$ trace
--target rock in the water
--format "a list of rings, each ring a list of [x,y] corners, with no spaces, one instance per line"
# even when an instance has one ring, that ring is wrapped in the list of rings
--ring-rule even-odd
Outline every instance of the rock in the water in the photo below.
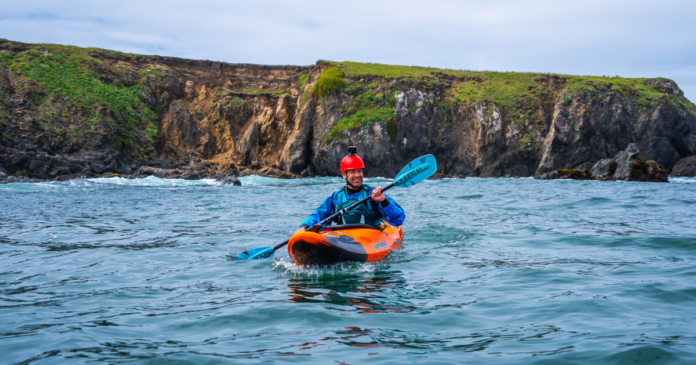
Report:
[[[595,177],[589,169],[580,170],[578,169],[559,169],[543,175],[542,179],[562,179],[585,180],[595,180]]]
[[[592,174],[597,177],[598,180],[602,180],[604,181],[608,180],[612,180],[616,171],[618,164],[614,159],[602,159],[593,166],[591,170]]]
[[[673,168],[672,172],[672,176],[687,177],[696,177],[696,155],[693,155],[682,159],[677,162]]]
[[[642,155],[639,156],[631,165],[629,173],[626,179],[628,181],[658,182],[668,182],[667,174],[665,169],[662,165],[658,165],[655,161],[646,161]]]
[[[613,159],[607,158],[599,161],[592,166],[591,169],[592,174],[599,177],[600,176],[608,173],[614,165],[614,172],[618,166],[617,162]]]
[[[628,176],[630,172],[631,165],[642,156],[638,147],[636,143],[631,143],[625,150],[620,152],[616,155],[614,159],[618,165],[613,177],[618,180],[625,180]]]
[[[237,177],[233,176],[226,176],[226,177],[215,180],[217,181],[222,185],[228,185],[241,186],[242,184],[240,180]]]

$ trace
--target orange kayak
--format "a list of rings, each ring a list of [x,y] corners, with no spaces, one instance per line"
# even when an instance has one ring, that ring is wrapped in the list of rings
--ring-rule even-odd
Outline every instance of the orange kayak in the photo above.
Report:
[[[294,262],[301,265],[322,264],[331,264],[344,261],[373,262],[382,260],[394,249],[400,249],[403,234],[400,226],[392,226],[383,221],[382,230],[378,230],[363,224],[342,225],[328,226],[319,233],[311,232],[298,232],[291,237],[287,246],[290,256]]]

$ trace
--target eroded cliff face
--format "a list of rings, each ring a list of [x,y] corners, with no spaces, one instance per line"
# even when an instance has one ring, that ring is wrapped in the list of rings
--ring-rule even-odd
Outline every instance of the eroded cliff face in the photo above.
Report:
[[[404,83],[381,80],[369,93],[385,95],[382,100],[393,94],[395,132],[390,135],[387,121],[368,123],[343,131],[338,138],[327,140],[327,135],[345,116],[345,110],[356,104],[356,97],[342,90],[335,95],[318,100],[314,108],[305,112],[305,119],[314,123],[298,123],[299,133],[307,143],[304,153],[295,152],[299,158],[284,160],[285,166],[298,165],[310,154],[310,163],[318,174],[339,175],[337,163],[350,145],[357,145],[366,162],[369,176],[394,176],[405,163],[422,154],[431,153],[437,157],[441,173],[450,176],[481,176],[485,177],[532,176],[563,168],[589,168],[601,159],[615,156],[633,142],[637,143],[646,158],[657,161],[670,170],[679,159],[696,153],[696,118],[685,106],[670,99],[684,96],[672,82],[662,80],[648,81],[666,83],[662,99],[649,106],[637,106],[635,101],[619,92],[608,90],[575,90],[566,86],[563,78],[538,74],[535,81],[549,92],[543,95],[536,109],[514,114],[505,111],[493,101],[474,103],[446,103],[449,84],[436,89],[420,88]]]
[[[568,167],[589,168],[600,159],[614,157],[631,143],[635,142],[646,158],[662,164],[670,171],[679,158],[696,154],[696,127],[694,115],[685,107],[678,103],[674,103],[670,97],[682,97],[682,93],[675,84],[669,81],[659,80],[648,80],[653,83],[662,82],[660,91],[664,92],[663,100],[650,107],[637,108],[634,102],[617,92],[605,92],[575,95],[561,94],[555,106],[553,119],[541,150],[542,154],[537,173],[547,172],[555,169]]]
[[[43,179],[69,175],[91,176],[106,173],[129,174],[144,165],[171,168],[199,163],[231,173],[251,173],[251,169],[267,167],[267,171],[278,167],[281,153],[294,127],[297,104],[302,98],[297,78],[310,73],[318,67],[238,65],[172,58],[131,55],[103,50],[49,45],[34,45],[0,40],[0,91],[0,172]]]
[[[169,168],[198,165],[223,173],[279,175],[283,170],[298,175],[340,175],[338,165],[348,145],[356,145],[367,166],[367,176],[394,176],[409,160],[431,152],[438,160],[439,172],[448,176],[531,176],[563,168],[591,167],[599,160],[613,156],[635,142],[647,159],[663,164],[668,172],[679,159],[696,154],[696,119],[693,106],[672,80],[603,78],[513,73],[484,73],[364,64],[319,62],[308,67],[241,65],[153,56],[137,56],[102,50],[48,45],[33,45],[0,40],[0,165],[5,173],[41,178],[112,173],[129,174],[145,165]]]

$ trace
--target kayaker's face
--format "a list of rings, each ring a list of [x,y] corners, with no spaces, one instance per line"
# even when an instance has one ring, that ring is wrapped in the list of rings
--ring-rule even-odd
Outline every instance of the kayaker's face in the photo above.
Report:
[[[346,179],[350,184],[352,186],[356,188],[362,186],[363,180],[363,169],[354,169],[352,170],[347,170],[343,175],[344,179]]]

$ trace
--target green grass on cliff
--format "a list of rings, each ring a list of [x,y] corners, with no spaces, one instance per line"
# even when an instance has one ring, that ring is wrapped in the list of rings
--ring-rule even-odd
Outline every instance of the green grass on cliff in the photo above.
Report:
[[[306,73],[308,74],[302,74],[298,75],[297,80],[298,88],[300,91],[304,91],[304,88],[309,81],[309,79],[311,75],[311,73]]]
[[[140,101],[142,87],[138,86],[125,87],[121,85],[107,84],[99,80],[99,75],[95,72],[88,69],[88,65],[80,64],[81,59],[58,53],[44,57],[26,58],[19,56],[21,61],[16,68],[22,71],[27,78],[35,80],[46,88],[47,98],[69,100],[72,107],[84,115],[100,116],[99,112],[100,108],[108,108],[129,123],[135,123],[143,120],[147,123],[156,120],[156,115]],[[113,116],[106,116],[107,121],[113,122]]]
[[[112,142],[130,152],[136,157],[153,152],[154,148],[151,143],[156,139],[157,134],[158,116],[143,103],[143,94],[149,92],[146,86],[136,84],[140,76],[125,69],[119,69],[89,55],[90,49],[66,46],[42,45],[39,50],[33,49],[15,54],[7,52],[0,53],[2,65],[8,67],[17,76],[25,78],[28,83],[35,82],[41,86],[38,93],[34,92],[35,102],[39,101],[40,118],[46,121],[61,120],[72,125],[68,137],[79,139],[89,138],[90,134],[84,129],[93,130],[97,124],[104,123],[118,127],[121,131]],[[149,141],[149,145],[143,146],[136,134],[139,130]],[[143,75],[156,74],[157,70],[153,68],[144,70]],[[122,81],[126,81],[134,86],[124,86]],[[115,80],[109,76],[105,78],[107,72],[115,76]],[[119,75],[127,80],[119,80]],[[52,123],[45,123],[47,127]]]
[[[323,145],[327,145],[334,141],[340,139],[341,134],[347,130],[354,129],[371,124],[381,122],[383,123],[392,143],[394,143],[396,137],[397,129],[395,118],[393,93],[387,98],[382,95],[380,91],[367,91],[360,94],[354,98],[351,104],[341,111],[345,114],[344,118],[334,123],[330,132],[323,136],[322,141]]]
[[[444,92],[442,102],[449,103],[473,105],[480,104],[495,105],[505,118],[522,125],[539,124],[543,121],[540,111],[541,107],[551,107],[560,98],[567,97],[568,102],[578,96],[597,97],[620,94],[624,100],[633,104],[635,112],[641,112],[664,102],[668,105],[679,104],[692,113],[696,113],[696,106],[684,97],[659,92],[660,84],[672,81],[667,79],[632,78],[592,76],[580,76],[532,73],[450,70],[424,67],[389,65],[369,63],[322,61],[341,69],[347,78],[371,75],[392,79],[402,79],[426,82],[430,85],[439,85]],[[348,85],[343,91],[349,94],[358,94],[369,87],[353,83],[345,83]]]
[[[439,69],[414,66],[408,66],[388,65],[372,63],[342,62],[327,61],[323,60],[319,62],[323,62],[328,63],[341,68],[346,75],[354,76],[369,75],[374,75],[389,78],[408,78],[431,77],[433,71],[444,71]]]
[[[673,95],[666,96],[659,89],[664,82],[674,82],[664,78],[649,79],[647,78],[637,78],[633,79],[617,77],[575,76],[568,76],[567,86],[564,91],[570,93],[605,94],[612,92],[618,93],[634,102],[637,110],[639,112],[646,108],[651,108],[662,102],[667,98],[686,99],[677,97]]]
[[[345,81],[342,69],[338,67],[329,67],[323,71],[317,80],[313,87],[313,93],[316,97],[320,98],[334,93],[341,89]]]
[[[536,82],[534,77],[530,74],[522,73],[506,73],[485,72],[477,74],[473,80],[456,83],[453,88],[448,100],[458,103],[477,104],[483,103],[496,105],[512,119],[519,123],[539,123],[541,119],[537,112],[544,96],[548,91],[543,86]]]

